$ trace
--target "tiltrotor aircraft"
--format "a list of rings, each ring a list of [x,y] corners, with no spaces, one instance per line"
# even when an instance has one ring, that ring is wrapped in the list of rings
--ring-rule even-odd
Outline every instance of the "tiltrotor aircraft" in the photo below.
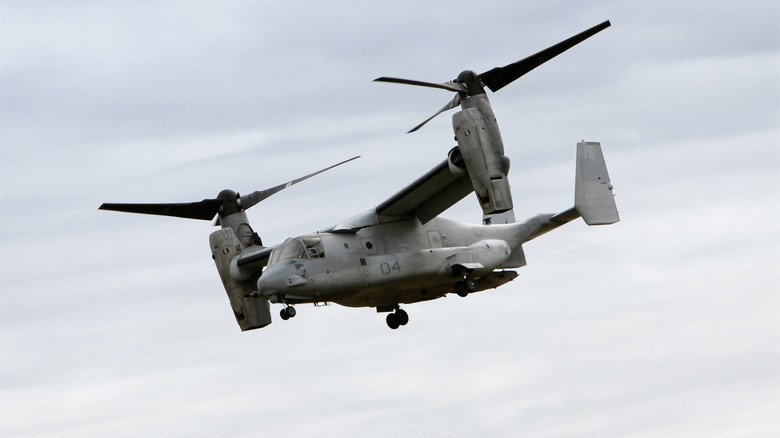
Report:
[[[526,265],[523,244],[581,216],[588,225],[611,224],[620,221],[600,143],[583,141],[576,144],[575,206],[557,214],[541,214],[522,222],[515,222],[512,197],[507,176],[509,166],[499,129],[484,87],[495,92],[554,57],[611,25],[609,20],[517,62],[479,74],[464,70],[454,81],[438,83],[383,77],[376,81],[440,88],[455,93],[455,97],[432,117],[411,130],[416,130],[441,112],[461,106],[452,119],[457,146],[450,150],[445,160],[404,189],[372,209],[324,230],[292,238],[274,246],[265,246],[250,225],[245,210],[281,190],[335,166],[305,176],[277,186],[243,196],[226,189],[215,198],[192,203],[160,204],[103,204],[99,209],[216,221],[222,228],[209,236],[210,250],[239,326],[243,331],[265,327],[271,323],[270,303],[284,304],[280,314],[283,321],[296,316],[294,305],[335,303],[350,307],[373,307],[379,312],[387,312],[386,323],[392,330],[407,324],[410,318],[400,305],[441,298],[452,292],[462,296],[500,286],[518,277],[515,269]],[[483,225],[470,225],[442,218],[438,215],[474,191],[483,212]]]

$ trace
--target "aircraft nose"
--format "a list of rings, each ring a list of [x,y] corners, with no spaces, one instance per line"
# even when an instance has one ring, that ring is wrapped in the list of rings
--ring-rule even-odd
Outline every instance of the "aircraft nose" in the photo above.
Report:
[[[257,290],[263,295],[267,296],[282,293],[291,287],[300,286],[308,283],[304,277],[305,271],[297,269],[295,265],[278,264],[271,267],[266,268],[257,282]]]
[[[280,269],[273,267],[268,267],[263,272],[257,283],[257,289],[261,294],[266,296],[281,292],[284,288],[284,281],[285,277],[283,274],[284,269]]]

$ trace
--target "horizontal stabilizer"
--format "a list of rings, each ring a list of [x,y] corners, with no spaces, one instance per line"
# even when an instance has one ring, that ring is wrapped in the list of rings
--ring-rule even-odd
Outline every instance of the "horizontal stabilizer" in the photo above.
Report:
[[[612,191],[613,187],[610,180],[600,143],[582,141],[577,144],[576,178],[575,189],[575,208],[588,225],[600,225],[616,223],[620,220]]]

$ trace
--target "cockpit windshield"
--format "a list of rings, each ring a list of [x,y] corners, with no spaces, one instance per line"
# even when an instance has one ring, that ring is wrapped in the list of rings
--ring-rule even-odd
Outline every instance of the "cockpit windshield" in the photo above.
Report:
[[[320,237],[306,237],[299,240],[292,240],[281,246],[274,249],[270,256],[268,264],[269,266],[283,260],[295,258],[299,258],[320,259],[325,257],[324,248]]]

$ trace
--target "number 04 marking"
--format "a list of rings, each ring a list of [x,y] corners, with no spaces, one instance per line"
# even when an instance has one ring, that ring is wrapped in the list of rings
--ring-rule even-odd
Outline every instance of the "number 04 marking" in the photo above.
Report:
[[[380,266],[381,271],[383,275],[388,275],[392,273],[393,271],[400,272],[401,272],[401,270],[400,265],[398,261],[395,261],[392,266],[388,263],[381,263]]]

